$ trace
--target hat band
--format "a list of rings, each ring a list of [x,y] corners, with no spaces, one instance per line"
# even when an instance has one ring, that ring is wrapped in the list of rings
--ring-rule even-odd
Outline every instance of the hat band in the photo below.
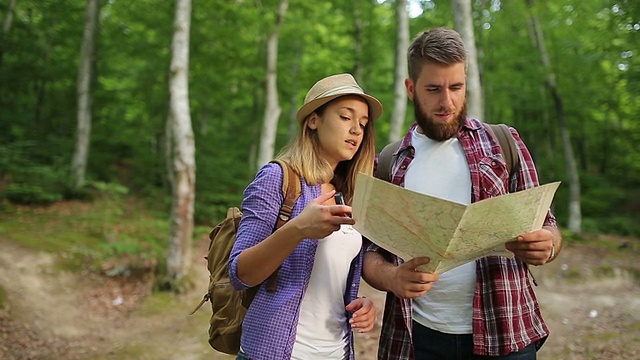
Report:
[[[345,85],[343,86],[331,89],[325,92],[320,94],[314,98],[315,101],[315,99],[327,97],[335,95],[344,94],[356,93],[357,94],[364,94],[363,90],[359,87],[351,85]]]

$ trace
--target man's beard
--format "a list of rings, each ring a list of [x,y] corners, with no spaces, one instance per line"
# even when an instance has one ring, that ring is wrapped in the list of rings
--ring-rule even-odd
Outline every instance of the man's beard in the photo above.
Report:
[[[414,108],[415,118],[418,124],[426,136],[437,141],[444,141],[454,137],[465,122],[466,114],[466,100],[463,105],[459,114],[453,122],[437,123],[423,111],[418,101],[414,101]]]

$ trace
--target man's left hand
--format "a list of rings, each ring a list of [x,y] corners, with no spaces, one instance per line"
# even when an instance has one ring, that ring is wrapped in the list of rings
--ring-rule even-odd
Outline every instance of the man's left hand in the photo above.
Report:
[[[551,260],[552,252],[559,249],[554,249],[554,233],[548,229],[542,228],[543,229],[519,235],[516,240],[506,243],[505,248],[514,253],[515,257],[531,265],[542,265]]]

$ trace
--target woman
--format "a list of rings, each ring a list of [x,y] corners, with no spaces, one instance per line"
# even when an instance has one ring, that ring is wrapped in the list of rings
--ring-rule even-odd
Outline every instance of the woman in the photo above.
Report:
[[[372,330],[375,319],[375,309],[371,300],[357,297],[362,266],[362,236],[351,226],[356,222],[350,216],[351,206],[335,204],[334,195],[341,191],[348,205],[352,200],[357,172],[372,174],[375,153],[373,123],[381,114],[382,106],[378,100],[364,93],[350,74],[338,74],[319,80],[308,92],[303,106],[298,110],[297,117],[302,129],[297,137],[278,157],[286,162],[301,178],[302,192],[293,209],[293,217],[283,226],[273,231],[283,198],[282,194],[283,170],[274,162],[263,166],[244,192],[243,215],[229,263],[229,276],[234,287],[238,290],[262,284],[244,319],[239,359],[355,359],[353,331],[366,332]],[[267,292],[264,282],[277,268],[277,291]]]

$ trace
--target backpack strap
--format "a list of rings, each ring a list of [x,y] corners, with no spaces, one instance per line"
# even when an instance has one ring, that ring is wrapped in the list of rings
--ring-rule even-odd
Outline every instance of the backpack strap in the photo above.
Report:
[[[281,160],[275,160],[271,161],[280,165],[283,171],[283,181],[282,190],[284,197],[284,201],[280,209],[277,223],[275,229],[277,229],[282,226],[291,218],[294,205],[301,193],[301,186],[298,174],[285,162]]]
[[[400,144],[401,140],[396,141],[386,145],[381,152],[378,158],[378,163],[374,175],[375,177],[388,182],[391,182],[391,169],[393,161],[393,154],[397,149]]]
[[[505,160],[507,169],[510,177],[513,171],[516,170],[519,165],[519,160],[518,153],[514,138],[510,131],[508,126],[504,124],[492,124],[484,123],[485,127],[492,137],[496,138],[499,143],[502,155]]]
[[[274,231],[281,227],[291,218],[294,205],[301,194],[301,183],[298,175],[287,163],[282,160],[273,160],[272,162],[277,163],[280,165],[283,171],[283,182],[282,189],[284,200],[279,212],[277,222]],[[274,292],[277,287],[278,268],[269,276],[266,289],[270,292]]]

